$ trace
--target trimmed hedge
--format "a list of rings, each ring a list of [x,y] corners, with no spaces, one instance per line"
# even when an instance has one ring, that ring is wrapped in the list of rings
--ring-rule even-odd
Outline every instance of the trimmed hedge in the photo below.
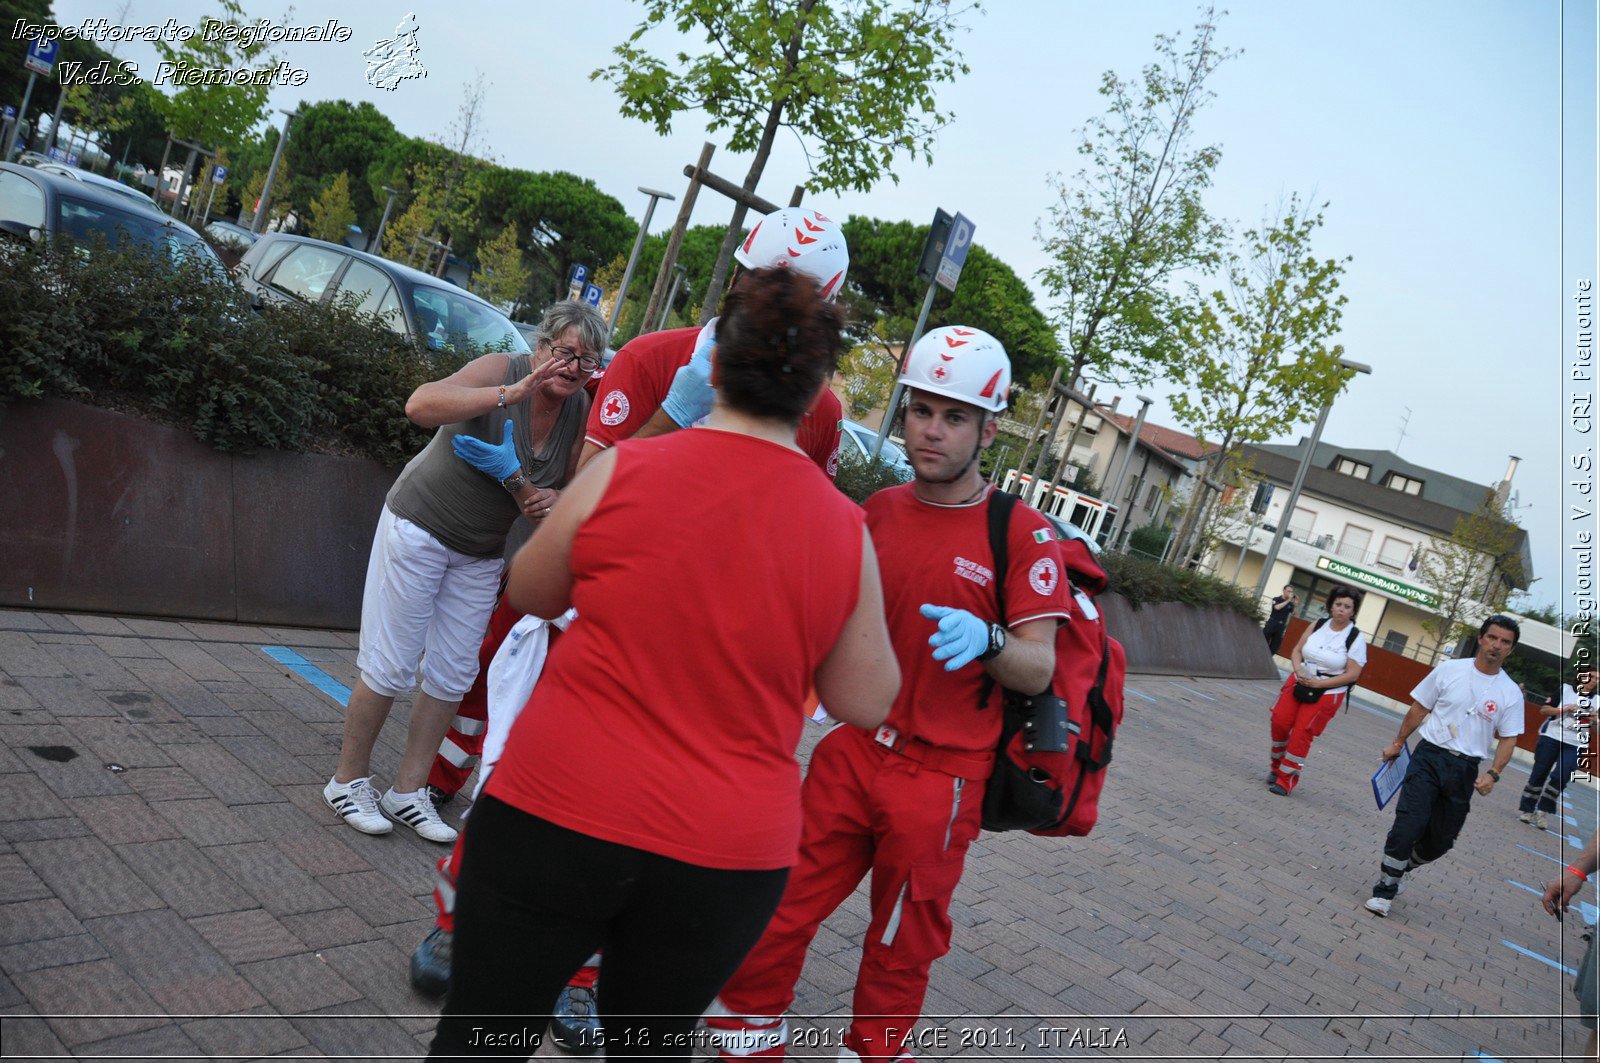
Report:
[[[324,307],[292,302],[257,314],[235,285],[214,275],[214,266],[193,255],[178,263],[145,248],[26,247],[9,241],[0,246],[0,406],[15,400],[51,396],[125,408],[192,431],[197,438],[224,452],[262,448],[369,456],[388,466],[402,463],[426,444],[430,435],[404,418],[404,402],[419,384],[448,374],[467,360],[467,353],[426,351],[345,305]]]
[[[1110,589],[1122,595],[1135,610],[1147,602],[1179,602],[1196,606],[1216,606],[1232,610],[1259,624],[1264,619],[1253,594],[1213,576],[1187,569],[1165,566],[1156,561],[1135,555],[1107,551],[1096,556],[1110,578]]]

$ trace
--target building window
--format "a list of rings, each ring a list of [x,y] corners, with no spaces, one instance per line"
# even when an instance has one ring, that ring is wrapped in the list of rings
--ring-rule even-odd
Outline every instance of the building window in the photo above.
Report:
[[[1152,484],[1149,488],[1145,505],[1146,510],[1153,512],[1156,508],[1157,502],[1160,496],[1160,486],[1156,484]]]
[[[1381,648],[1397,654],[1404,654],[1408,639],[1406,634],[1391,629],[1384,637]]]
[[[1364,480],[1369,478],[1371,470],[1371,465],[1346,458],[1340,457],[1336,462],[1334,467],[1337,472]]]
[[[1382,567],[1398,573],[1404,569],[1411,555],[1412,544],[1386,535],[1379,554],[1378,564]]]
[[[1289,533],[1295,537],[1304,541],[1310,539],[1315,519],[1315,512],[1297,506],[1288,524]]]
[[[1347,523],[1342,535],[1336,553],[1345,558],[1358,562],[1364,562],[1367,549],[1370,544],[1372,534],[1371,530]]]
[[[1419,496],[1423,485],[1422,481],[1391,472],[1387,478],[1385,484],[1390,489],[1414,496]]]

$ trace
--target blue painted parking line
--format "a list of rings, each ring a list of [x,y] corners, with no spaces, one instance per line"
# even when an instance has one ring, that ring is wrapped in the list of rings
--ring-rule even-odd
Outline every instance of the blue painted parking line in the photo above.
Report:
[[[1562,859],[1519,844],[1518,848],[1556,863],[1566,863]]]
[[[1569,826],[1576,828],[1578,827],[1578,823],[1575,817],[1568,815],[1563,815],[1564,822]]]
[[[311,663],[300,654],[286,647],[278,646],[261,646],[262,652],[272,659],[287,667],[310,684],[343,706],[348,706],[351,690]]]
[[[1131,688],[1125,687],[1126,692],[1133,694],[1147,701],[1156,702],[1156,699]]]
[[[1519,953],[1539,961],[1549,966],[1561,971],[1570,976],[1576,976],[1576,970],[1568,967],[1555,960],[1551,959],[1531,950],[1518,945],[1508,940],[1502,939],[1502,944]]]
[[[1584,840],[1572,835],[1565,835],[1565,841],[1567,845],[1582,850],[1585,845]]]
[[[1168,680],[1169,684],[1196,695],[1208,701],[1214,702],[1219,700],[1215,698],[1193,689],[1173,681]]]
[[[1496,1057],[1491,1056],[1480,1050],[1475,1054],[1474,1058],[1487,1061],[1490,1063],[1504,1063],[1504,1061],[1500,1060]]]

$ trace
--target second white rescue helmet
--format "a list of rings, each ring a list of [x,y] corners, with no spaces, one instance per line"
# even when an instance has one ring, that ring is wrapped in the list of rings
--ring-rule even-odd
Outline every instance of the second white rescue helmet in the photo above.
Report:
[[[759,220],[735,252],[735,259],[747,269],[788,268],[799,270],[816,281],[825,299],[834,300],[844,284],[849,262],[848,248],[841,228],[837,223],[813,210],[800,207],[784,207]]]
[[[911,351],[899,381],[902,385],[974,405],[994,414],[1006,408],[1011,379],[1011,365],[1003,345],[991,335],[981,330],[960,326],[946,326],[931,330],[921,337]]]

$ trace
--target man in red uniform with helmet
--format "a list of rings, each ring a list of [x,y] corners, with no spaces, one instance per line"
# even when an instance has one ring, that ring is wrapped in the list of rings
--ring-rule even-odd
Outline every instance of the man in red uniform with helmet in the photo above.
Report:
[[[619,350],[599,382],[578,467],[623,439],[650,437],[699,423],[711,409],[710,355],[715,343],[715,318],[705,326],[668,330],[637,337]],[[799,270],[816,280],[825,299],[836,298],[848,270],[848,248],[841,229],[830,219],[806,208],[788,207],[759,220],[734,255],[745,270],[780,266]],[[481,753],[488,709],[483,691],[488,665],[519,615],[502,604],[496,611],[480,654],[481,672],[472,692],[465,698],[437,759],[429,782],[452,795],[464,784]],[[435,927],[412,954],[411,984],[429,997],[442,996],[448,983],[458,842],[456,850],[439,862],[435,899],[438,914]],[[593,990],[598,968],[593,962],[580,970],[558,1002],[553,1030],[557,1045],[587,1054],[598,1049],[601,1039],[593,1008]],[[825,388],[799,425],[798,444],[830,478],[837,472],[842,411],[837,395]]]
[[[1000,685],[1028,693],[1045,689],[1055,664],[1055,627],[1069,616],[1070,592],[1054,537],[1041,514],[1019,503],[1010,519],[1007,571],[995,573],[987,522],[988,487],[978,469],[979,454],[992,442],[1010,383],[1010,364],[1000,342],[978,330],[949,326],[927,333],[913,349],[900,382],[911,388],[905,418],[906,448],[916,476],[911,483],[878,492],[866,504],[868,527],[880,551],[886,618],[904,681],[888,719],[875,733],[841,724],[817,745],[804,785],[801,854],[776,915],[707,1018],[725,1059],[782,1058],[788,1038],[785,1020],[808,946],[820,924],[871,871],[871,914],[854,993],[854,1014],[841,1059],[896,1059],[921,1010],[932,962],[950,948],[949,908],[969,844],[980,832],[983,794],[1001,729]],[[999,616],[995,583],[1002,580],[1008,616]]]

